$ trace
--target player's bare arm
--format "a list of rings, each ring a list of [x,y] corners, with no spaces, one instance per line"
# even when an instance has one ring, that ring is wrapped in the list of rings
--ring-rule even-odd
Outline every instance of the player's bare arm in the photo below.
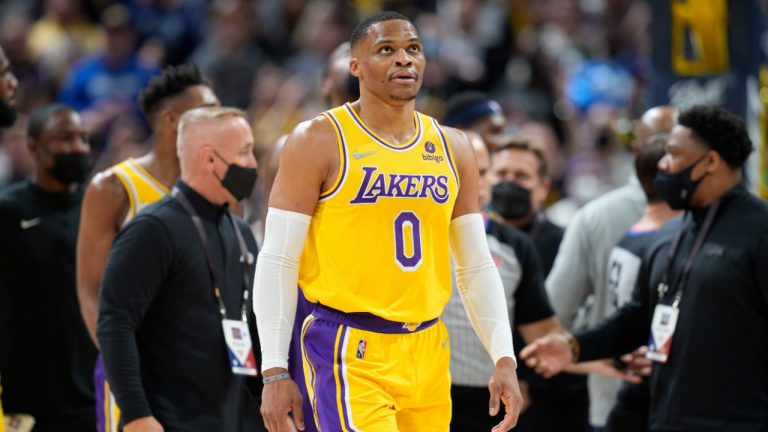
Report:
[[[472,213],[479,213],[477,194],[478,194],[478,171],[474,151],[466,134],[460,130],[448,127],[444,127],[445,134],[453,154],[459,179],[459,189],[458,196],[453,209],[452,220],[464,215]]]
[[[281,152],[278,171],[274,181],[269,201],[269,207],[302,213],[311,216],[314,210],[321,192],[330,186],[335,181],[338,174],[339,166],[337,139],[332,126],[325,117],[316,117],[315,119],[299,124],[286,139]]]
[[[451,245],[457,265],[456,274],[463,303],[472,324],[495,362],[496,370],[491,376],[488,384],[490,393],[489,415],[495,416],[500,408],[500,402],[504,403],[506,414],[501,422],[492,431],[507,431],[516,425],[522,406],[522,398],[516,374],[516,365],[512,348],[511,333],[501,282],[495,267],[492,263],[485,238],[484,229],[478,210],[478,172],[474,152],[468,139],[464,133],[456,129],[446,128],[446,134],[455,159],[460,181],[459,193],[453,210],[451,232]]]
[[[263,355],[263,374],[265,381],[262,399],[261,412],[268,430],[276,432],[303,430],[304,424],[300,392],[294,381],[289,378],[268,382],[287,372],[287,355],[291,334],[297,298],[298,261],[306,236],[310,217],[314,212],[321,192],[329,188],[336,181],[340,164],[335,132],[326,118],[320,117],[302,123],[288,136],[282,150],[278,171],[269,200],[269,207],[265,229],[265,243],[260,255],[255,281],[256,285],[255,306]]]
[[[129,205],[127,194],[124,188],[116,176],[110,172],[101,172],[94,177],[86,189],[83,201],[77,245],[76,260],[77,294],[83,319],[87,329],[94,343],[98,345],[96,337],[96,325],[98,313],[100,281],[110,253],[112,243],[126,216]]]

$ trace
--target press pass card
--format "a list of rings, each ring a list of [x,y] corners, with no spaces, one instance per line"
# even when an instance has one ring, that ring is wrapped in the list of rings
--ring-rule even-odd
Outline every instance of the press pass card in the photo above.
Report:
[[[667,362],[676,325],[679,312],[678,309],[668,305],[657,305],[654,312],[651,328],[651,334],[648,345],[647,358],[662,363]]]
[[[237,320],[223,319],[222,324],[228,351],[231,366],[234,374],[256,377],[258,373],[252,347],[252,343],[247,322]]]

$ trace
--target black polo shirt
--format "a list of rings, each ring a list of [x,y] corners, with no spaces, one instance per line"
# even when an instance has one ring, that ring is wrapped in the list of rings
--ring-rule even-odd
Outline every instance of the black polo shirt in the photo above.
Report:
[[[28,413],[37,419],[36,431],[81,430],[95,430],[93,367],[97,353],[82,320],[76,292],[75,267],[75,249],[83,191],[82,186],[73,193],[49,193],[28,180],[8,187],[0,195],[0,341],[0,379],[3,387],[2,402],[6,413]]]
[[[525,226],[521,227],[522,231],[529,235],[535,246],[540,258],[544,279],[548,276],[558,252],[560,244],[564,235],[564,229],[553,223],[542,213],[538,213],[533,218],[531,222]]]
[[[672,340],[669,361],[665,364],[655,363],[651,380],[651,431],[709,431],[732,432],[768,430],[768,246],[768,204],[749,193],[743,186],[737,186],[722,199],[711,229],[694,263],[682,298],[676,330]],[[648,342],[651,318],[658,298],[657,287],[667,266],[667,254],[679,229],[685,230],[671,265],[670,281],[676,280],[691,252],[695,238],[701,228],[707,209],[696,209],[681,220],[673,220],[663,227],[644,258],[633,298],[606,321],[578,336],[584,361],[615,356]],[[678,291],[676,284],[672,284],[660,303],[670,305]]]
[[[102,279],[98,334],[108,379],[121,411],[122,423],[153,414],[167,430],[204,431],[242,431],[246,404],[250,398],[245,378],[231,374],[220,314],[202,244],[191,219],[177,198],[170,196],[146,208],[117,235]],[[176,185],[186,196],[202,220],[212,251],[214,265],[218,270],[223,301],[230,319],[240,319],[244,287],[239,245],[225,207],[213,205],[180,180]],[[238,218],[237,223],[250,251],[255,255],[257,246],[248,226]],[[248,306],[254,350],[257,359],[260,353],[252,308]],[[251,389],[254,397],[261,395],[257,386]],[[246,271],[253,276],[255,260]]]

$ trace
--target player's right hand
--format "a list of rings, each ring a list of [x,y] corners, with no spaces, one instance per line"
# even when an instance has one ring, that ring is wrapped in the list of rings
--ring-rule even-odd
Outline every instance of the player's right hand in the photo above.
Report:
[[[148,416],[135,419],[128,423],[123,427],[123,432],[164,432],[164,429],[161,424],[157,421],[155,417],[151,416]]]
[[[525,360],[527,365],[532,368],[538,373],[548,378],[560,373],[565,367],[573,361],[573,357],[567,335],[560,333],[550,333],[543,337],[537,339],[532,343],[525,347],[520,353],[520,357]]]
[[[262,395],[261,413],[266,427],[269,432],[294,432],[297,430],[304,431],[304,416],[302,408],[302,397],[297,385],[292,379],[288,378],[273,382],[264,385]],[[275,374],[268,370],[263,373],[265,377]],[[284,370],[278,370],[276,373],[284,372]],[[292,413],[293,418],[288,414]]]

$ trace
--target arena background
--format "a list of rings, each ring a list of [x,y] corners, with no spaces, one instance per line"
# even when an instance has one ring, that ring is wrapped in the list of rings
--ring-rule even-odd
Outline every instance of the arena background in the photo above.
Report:
[[[649,105],[669,103],[683,107],[699,103],[719,103],[747,119],[757,149],[748,175],[753,189],[768,199],[768,90],[766,0],[424,0],[402,1],[352,0],[133,0],[7,0],[0,3],[0,41],[20,82],[18,91],[20,119],[12,129],[2,131],[0,146],[0,188],[29,175],[33,163],[25,147],[26,114],[57,99],[80,109],[92,132],[96,171],[125,158],[145,153],[151,144],[145,123],[136,106],[137,91],[165,65],[195,62],[211,80],[222,103],[246,109],[253,122],[259,156],[294,125],[324,109],[317,89],[323,64],[334,48],[346,39],[358,19],[383,8],[397,10],[412,18],[421,32],[429,62],[417,109],[438,117],[447,98],[468,89],[486,92],[500,103],[511,125],[508,132],[533,139],[546,147],[556,185],[550,197],[550,215],[563,224],[578,206],[625,182],[632,168],[627,148],[633,119]],[[257,189],[252,202],[257,203],[263,191]]]

